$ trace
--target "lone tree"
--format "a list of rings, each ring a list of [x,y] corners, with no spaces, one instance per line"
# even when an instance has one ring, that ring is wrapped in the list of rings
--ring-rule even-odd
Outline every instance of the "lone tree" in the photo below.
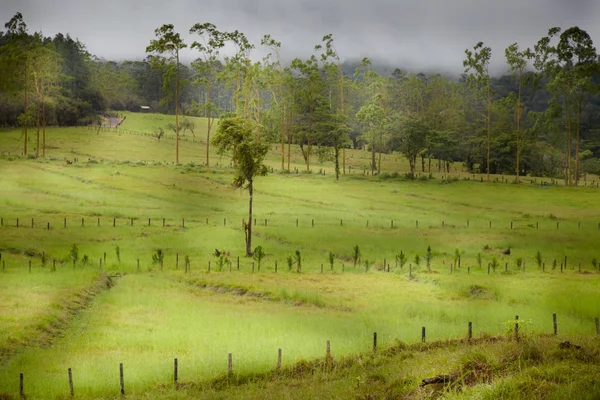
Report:
[[[221,121],[218,127],[216,136],[212,139],[212,144],[216,146],[219,154],[224,154],[227,152],[233,152],[235,148],[235,156],[237,160],[233,181],[234,188],[239,188],[248,189],[249,195],[249,212],[248,221],[244,228],[246,232],[246,253],[249,257],[253,255],[251,243],[252,237],[252,218],[253,196],[253,186],[255,177],[267,175],[267,167],[263,163],[265,157],[269,149],[269,145],[259,142],[253,133],[254,129],[254,124],[250,121],[237,117],[224,119]]]

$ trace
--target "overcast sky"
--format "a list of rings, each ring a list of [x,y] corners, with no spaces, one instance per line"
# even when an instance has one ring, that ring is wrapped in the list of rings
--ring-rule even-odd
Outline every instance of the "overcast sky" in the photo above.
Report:
[[[262,37],[267,32],[282,43],[282,55],[288,58],[309,56],[325,34],[333,33],[337,50],[343,59],[367,57],[388,62],[392,66],[407,69],[437,70],[461,73],[465,49],[481,41],[492,48],[492,63],[495,73],[505,70],[504,49],[516,41],[523,47],[531,46],[553,26],[567,28],[576,25],[588,31],[596,46],[600,48],[600,0],[101,0],[0,0],[0,20],[5,23],[18,11],[22,12],[30,31],[42,31],[47,37],[60,32],[69,33],[84,43],[92,54],[113,60],[145,58],[145,48],[154,36],[154,29],[165,23],[172,23],[190,44],[194,39],[187,33],[194,23],[212,22],[221,30],[241,30],[258,48]],[[188,61],[195,57],[193,52],[188,51],[185,56]],[[254,57],[258,59],[264,54],[256,51]]]

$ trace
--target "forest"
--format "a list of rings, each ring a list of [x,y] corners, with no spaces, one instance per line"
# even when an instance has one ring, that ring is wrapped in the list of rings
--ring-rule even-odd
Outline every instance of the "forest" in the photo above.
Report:
[[[28,141],[37,140],[36,157],[45,145],[45,126],[102,125],[104,116],[121,111],[140,111],[140,106],[149,106],[152,111],[175,115],[174,124],[156,128],[157,133],[167,128],[178,136],[183,129],[195,129],[178,116],[206,116],[208,135],[204,163],[208,166],[211,129],[219,117],[236,116],[251,122],[260,140],[281,145],[281,168],[286,169],[286,146],[299,145],[308,171],[312,160],[335,163],[336,175],[346,174],[345,149],[363,149],[371,153],[371,174],[380,174],[381,154],[400,153],[409,160],[411,177],[418,173],[459,169],[476,173],[515,175],[515,181],[526,175],[564,179],[566,185],[576,185],[588,174],[600,174],[600,62],[591,37],[578,27],[550,29],[531,49],[522,49],[516,42],[505,49],[493,49],[495,58],[499,52],[506,61],[506,75],[494,76],[488,71],[493,50],[481,42],[464,51],[464,73],[457,77],[404,71],[401,66],[386,70],[370,59],[348,60],[336,50],[334,35],[325,35],[310,58],[285,62],[279,55],[283,45],[267,34],[260,43],[252,44],[241,31],[224,32],[211,23],[197,24],[188,29],[196,40],[187,44],[172,24],[156,28],[155,37],[149,37],[145,60],[107,61],[88,53],[84,44],[65,33],[46,38],[41,32],[30,33],[22,15],[17,12],[0,35],[0,127],[22,127],[24,156],[28,155]],[[180,60],[180,50],[189,47],[197,57],[189,65]],[[258,45],[269,49],[270,54],[258,62],[252,59]],[[226,46],[236,48],[235,54],[223,54]]]

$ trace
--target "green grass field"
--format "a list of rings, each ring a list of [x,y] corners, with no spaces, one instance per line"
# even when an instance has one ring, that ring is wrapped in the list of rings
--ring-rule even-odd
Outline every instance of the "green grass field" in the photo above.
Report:
[[[175,141],[168,137],[159,141],[148,134],[171,121],[167,116],[131,113],[118,131],[81,128],[48,128],[47,160],[21,159],[19,131],[0,131],[0,251],[3,263],[0,275],[0,397],[19,398],[19,373],[23,373],[28,398],[68,398],[67,368],[71,368],[77,398],[113,398],[119,395],[119,364],[124,363],[126,392],[132,398],[334,398],[426,397],[432,395],[453,398],[520,398],[523,384],[541,388],[527,392],[534,398],[568,398],[576,394],[600,395],[598,384],[584,384],[595,370],[585,367],[600,360],[594,318],[600,316],[599,273],[592,260],[599,259],[600,190],[591,184],[577,188],[531,184],[483,183],[455,168],[451,175],[433,172],[433,179],[405,181],[407,163],[397,155],[385,155],[382,166],[384,177],[362,175],[370,155],[362,151],[346,151],[354,172],[335,180],[331,163],[313,163],[313,174],[297,173],[305,168],[298,148],[292,147],[291,174],[281,172],[280,150],[274,145],[266,163],[275,171],[256,181],[254,246],[261,245],[267,254],[261,264],[245,256],[241,220],[247,217],[247,193],[231,189],[229,159],[212,154],[210,169],[203,165],[206,133],[199,118],[194,139],[189,133],[180,145],[180,165],[173,165]],[[459,370],[478,350],[492,367],[488,378],[443,389],[418,388],[418,379]],[[506,337],[516,314],[521,320],[522,342],[480,342],[476,345],[442,345],[428,350],[420,347],[422,326],[427,328],[427,342],[466,338],[467,323],[472,321],[474,337]],[[581,343],[587,358],[556,350],[560,340]],[[335,364],[330,370],[310,360],[322,359],[329,339]],[[302,256],[302,274],[288,269],[287,259],[298,249]],[[224,385],[228,353],[233,355],[234,377]],[[173,390],[173,359],[178,357],[180,390]],[[229,251],[231,264],[220,265],[214,249]],[[283,352],[283,373],[273,375],[279,347]],[[558,314],[559,338],[540,336],[553,333],[552,313]],[[373,333],[378,332],[379,357],[371,357]],[[162,268],[151,259],[159,248],[165,254]],[[354,267],[353,246],[360,245],[361,262]],[[431,272],[423,260],[428,246],[432,248]],[[402,269],[395,260],[402,250],[409,260]],[[74,266],[70,254],[75,244],[79,259]],[[513,356],[537,351],[531,360]],[[574,384],[552,378],[566,374]],[[332,269],[327,258],[331,251],[336,256]],[[535,258],[541,252],[543,272]],[[398,349],[398,340],[410,345]],[[191,269],[185,273],[186,255]],[[454,260],[458,249],[460,268]],[[495,271],[487,266],[496,261]]]

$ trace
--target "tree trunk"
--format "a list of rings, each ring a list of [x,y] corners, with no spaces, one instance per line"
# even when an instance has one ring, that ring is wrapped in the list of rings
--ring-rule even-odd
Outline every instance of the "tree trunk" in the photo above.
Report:
[[[252,210],[253,200],[253,181],[249,180],[248,184],[249,196],[249,212],[248,227],[246,241],[246,252],[247,256],[252,256],[252,247],[251,243],[252,237],[252,220],[253,222],[252,214],[253,208]]]
[[[575,169],[575,186],[578,186],[579,178],[579,161],[580,139],[580,134],[581,120],[582,106],[581,101],[578,101],[578,117],[576,137],[575,164],[576,162]]]
[[[517,127],[516,156],[516,182],[520,184],[520,133],[521,111],[521,93],[523,76],[521,71],[519,78],[518,98],[517,105]]]
[[[488,112],[487,128],[488,132],[487,147],[487,181],[490,182],[490,167],[491,145],[491,95],[490,80],[488,76],[487,87],[487,94],[488,100],[487,104]]]
[[[46,140],[46,125],[45,104],[45,91],[44,80],[42,79],[42,129],[43,135],[42,156],[45,160]]]
[[[179,55],[177,50],[176,55],[176,88],[175,101],[176,121],[175,125],[176,129],[176,164],[179,164],[179,122],[178,124],[179,107]]]
[[[206,165],[208,168],[209,164],[209,156],[210,138],[210,134],[212,125],[211,118],[210,95],[210,86],[208,86],[207,89],[206,99],[205,103],[206,107],[205,107],[207,115],[207,129],[206,152]]]
[[[375,148],[374,144],[372,144],[371,149],[371,169],[372,175],[376,168],[375,149]]]
[[[340,152],[339,145],[337,145],[334,147],[335,159],[335,166],[336,180],[339,180],[340,171],[339,164],[339,154]]]
[[[282,171],[284,170],[285,156],[285,125],[286,109],[285,104],[283,101],[283,94],[281,93],[282,112],[281,119],[281,167]]]
[[[287,165],[288,173],[290,170],[291,148],[292,139],[293,133],[293,111],[291,108],[290,113],[290,120],[288,126],[288,132],[289,130],[288,137],[288,161]]]
[[[24,93],[24,131],[24,156],[27,157],[28,133],[28,65],[29,61],[27,57],[25,66]]]
[[[36,149],[36,159],[39,158],[40,148],[40,142],[41,120],[41,97],[40,84],[37,73],[34,72],[34,82],[36,90],[36,136],[37,140]]]

